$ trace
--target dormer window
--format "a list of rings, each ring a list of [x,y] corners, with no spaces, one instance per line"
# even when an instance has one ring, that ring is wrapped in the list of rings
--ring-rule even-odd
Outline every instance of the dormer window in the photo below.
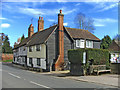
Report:
[[[41,45],[36,45],[36,51],[40,51],[41,49]]]

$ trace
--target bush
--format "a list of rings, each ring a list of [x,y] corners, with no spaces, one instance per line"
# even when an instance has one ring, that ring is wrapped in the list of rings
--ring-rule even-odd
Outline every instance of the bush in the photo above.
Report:
[[[71,63],[82,63],[83,61],[83,52],[86,52],[86,64],[87,64],[89,60],[93,59],[94,60],[93,65],[107,65],[105,66],[109,67],[109,51],[104,49],[95,49],[85,48],[87,49],[83,49],[69,50],[68,53],[68,58]]]
[[[82,63],[83,61],[83,55],[84,49],[79,49],[81,50],[77,49],[75,50],[73,49],[69,50],[68,51],[68,58],[70,62],[75,63]]]

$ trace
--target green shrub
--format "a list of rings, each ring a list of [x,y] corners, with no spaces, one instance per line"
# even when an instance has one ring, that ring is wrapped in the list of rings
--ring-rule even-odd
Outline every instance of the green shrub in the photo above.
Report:
[[[68,51],[68,58],[71,63],[82,63],[83,59],[83,55],[84,49],[75,49],[77,50],[72,49]]]
[[[71,63],[82,63],[83,61],[83,52],[86,52],[86,56],[87,54],[86,59],[86,64],[87,64],[89,60],[93,59],[94,60],[93,65],[107,65],[105,66],[109,67],[109,51],[105,49],[95,49],[91,48],[93,49],[87,48],[85,49],[75,49],[77,50],[72,49],[68,51],[68,58]]]

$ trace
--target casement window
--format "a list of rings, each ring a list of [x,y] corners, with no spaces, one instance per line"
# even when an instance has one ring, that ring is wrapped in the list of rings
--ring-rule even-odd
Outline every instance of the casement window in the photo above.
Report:
[[[32,58],[29,58],[29,64],[32,64]]]
[[[80,40],[80,48],[84,48],[85,40]]]
[[[29,46],[29,52],[32,52],[32,46]]]
[[[76,40],[76,47],[80,47],[80,40]]]
[[[76,40],[76,47],[83,48],[84,48],[85,40],[81,40],[83,39],[79,40]]]
[[[89,48],[93,48],[93,41],[86,40],[86,47]]]
[[[41,59],[39,58],[37,58],[37,65],[40,66],[41,66]]]
[[[40,51],[41,49],[41,45],[36,45],[36,51]]]

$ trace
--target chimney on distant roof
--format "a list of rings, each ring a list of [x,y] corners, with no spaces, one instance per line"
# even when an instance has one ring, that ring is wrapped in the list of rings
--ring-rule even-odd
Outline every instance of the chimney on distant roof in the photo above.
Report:
[[[43,17],[39,17],[38,24],[38,32],[44,30],[44,22]]]
[[[28,29],[28,37],[31,37],[34,33],[34,25],[33,27],[31,23]]]
[[[58,15],[58,25],[59,29],[58,27],[58,32],[59,36],[58,34],[59,44],[59,56],[56,63],[55,64],[55,69],[57,70],[61,70],[64,68],[61,68],[61,64],[62,66],[64,62],[64,35],[63,22],[64,14],[62,14],[62,10],[60,10],[60,13]]]

